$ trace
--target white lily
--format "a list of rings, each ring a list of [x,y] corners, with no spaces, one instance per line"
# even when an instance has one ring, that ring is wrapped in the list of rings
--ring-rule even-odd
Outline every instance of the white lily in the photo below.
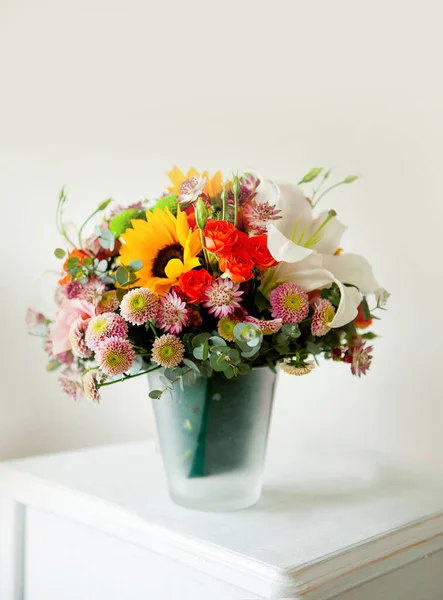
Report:
[[[282,218],[268,226],[268,247],[272,256],[281,263],[270,271],[263,283],[262,292],[267,296],[273,287],[287,281],[296,282],[308,292],[317,289],[329,288],[335,282],[340,289],[341,299],[334,318],[330,325],[335,328],[344,326],[356,317],[363,295],[374,292],[380,287],[374,277],[371,266],[364,258],[358,255],[345,253],[336,255],[343,234],[346,228],[337,218],[335,211],[323,211],[318,217],[314,218],[310,201],[306,199],[301,188],[293,184],[278,184],[264,179],[257,190],[256,202],[269,202],[281,210]]]

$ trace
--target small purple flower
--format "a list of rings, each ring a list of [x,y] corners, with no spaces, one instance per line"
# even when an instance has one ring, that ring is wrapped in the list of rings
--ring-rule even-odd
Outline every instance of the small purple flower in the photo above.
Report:
[[[373,350],[373,346],[366,347],[366,340],[360,338],[360,341],[355,345],[348,348],[343,359],[347,363],[351,363],[351,371],[353,375],[360,377],[362,375],[366,375],[367,370],[369,369],[372,362],[373,356],[370,354]]]

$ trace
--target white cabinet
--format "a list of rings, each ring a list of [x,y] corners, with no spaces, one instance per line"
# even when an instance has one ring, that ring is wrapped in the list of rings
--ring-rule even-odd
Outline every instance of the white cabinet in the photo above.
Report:
[[[146,600],[247,600],[271,598],[298,598],[324,600],[335,597],[345,600],[432,600],[443,597],[443,480],[429,476],[410,474],[373,465],[371,476],[342,479],[342,473],[323,472],[324,463],[311,457],[303,467],[268,461],[263,498],[256,507],[232,513],[216,514],[187,511],[169,502],[161,465],[153,441],[100,448],[7,462],[0,465],[0,600]]]

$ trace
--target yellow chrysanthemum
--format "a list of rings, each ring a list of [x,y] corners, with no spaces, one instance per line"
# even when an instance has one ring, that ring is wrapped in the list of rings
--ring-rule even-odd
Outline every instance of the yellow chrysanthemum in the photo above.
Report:
[[[180,275],[200,265],[200,260],[196,257],[202,250],[199,230],[192,231],[188,223],[186,215],[178,207],[176,218],[167,208],[150,211],[146,211],[147,220],[131,220],[132,228],[127,229],[121,237],[123,243],[120,252],[121,262],[126,265],[135,260],[142,260],[143,266],[136,274],[139,279],[132,287],[145,287],[160,295],[166,294],[172,286],[177,284]]]
[[[172,170],[167,173],[172,184],[173,185],[167,188],[170,193],[179,194],[180,192],[180,186],[185,180],[193,177],[200,178],[199,172],[194,168],[189,169],[186,175],[175,165]],[[222,180],[222,173],[219,171],[210,179],[208,172],[204,171],[201,176],[206,179],[206,184],[203,191],[211,198],[217,197],[221,192],[223,187]]]

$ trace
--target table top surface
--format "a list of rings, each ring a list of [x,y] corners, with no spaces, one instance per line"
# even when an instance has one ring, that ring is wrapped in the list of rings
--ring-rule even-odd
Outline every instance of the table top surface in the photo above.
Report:
[[[154,440],[9,461],[0,466],[0,490],[6,487],[9,494],[17,492],[19,501],[32,503],[35,494],[37,504],[44,504],[43,496],[49,499],[62,491],[64,500],[57,505],[57,511],[62,513],[69,497],[80,503],[85,512],[89,502],[111,509],[117,520],[123,515],[134,519],[130,522],[137,527],[146,524],[170,540],[172,535],[185,553],[215,552],[223,562],[244,560],[243,568],[254,565],[255,573],[262,569],[264,577],[274,570],[275,575],[297,578],[312,566],[318,567],[316,577],[324,572],[324,565],[330,558],[345,570],[407,545],[420,534],[417,526],[424,527],[422,538],[441,530],[443,511],[443,479],[410,473],[360,457],[316,456],[268,460],[262,499],[255,507],[231,513],[203,513],[184,509],[170,502],[158,449]]]

